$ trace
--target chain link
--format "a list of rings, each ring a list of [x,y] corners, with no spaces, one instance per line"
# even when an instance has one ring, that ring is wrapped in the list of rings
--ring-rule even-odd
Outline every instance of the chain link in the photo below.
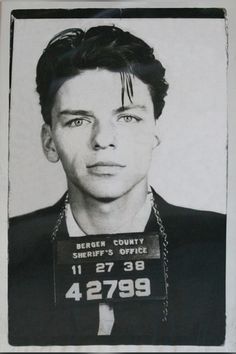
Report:
[[[169,287],[168,280],[168,248],[167,250],[168,244],[167,233],[166,233],[159,211],[152,192],[150,198],[152,206],[152,208],[154,212],[161,236],[163,248],[163,256],[164,272],[166,288],[166,297],[163,301],[163,316],[162,320],[163,322],[167,322],[168,318],[168,285]]]
[[[68,203],[68,194],[67,192],[64,203],[59,214],[57,221],[53,229],[53,231],[51,235],[51,240],[54,241],[55,241],[59,228],[65,215],[65,213],[66,207]]]

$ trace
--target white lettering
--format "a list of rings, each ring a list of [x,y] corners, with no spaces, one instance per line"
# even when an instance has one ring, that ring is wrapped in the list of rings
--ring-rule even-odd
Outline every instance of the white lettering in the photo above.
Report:
[[[115,239],[113,240],[113,244],[116,246],[122,246],[143,245],[144,241],[144,238],[136,238],[134,239]]]
[[[119,251],[119,252],[121,255],[125,255],[129,254],[127,255],[140,254],[147,254],[148,252],[147,253],[147,248],[145,247],[139,247],[135,248],[121,248]]]
[[[78,250],[82,249],[99,248],[104,247],[106,246],[106,242],[104,241],[91,241],[93,242],[89,242],[77,243],[76,245],[76,249]]]

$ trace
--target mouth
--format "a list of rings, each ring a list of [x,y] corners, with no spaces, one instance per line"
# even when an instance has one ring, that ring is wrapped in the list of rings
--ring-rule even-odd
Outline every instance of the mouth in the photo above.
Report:
[[[117,163],[113,161],[99,161],[95,163],[87,166],[89,173],[99,176],[111,176],[115,175],[121,171],[122,169],[126,167],[127,166],[120,163]]]

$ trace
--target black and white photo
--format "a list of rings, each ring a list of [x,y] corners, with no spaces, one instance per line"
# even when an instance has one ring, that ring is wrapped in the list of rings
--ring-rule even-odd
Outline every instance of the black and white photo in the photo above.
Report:
[[[12,13],[11,66],[11,86],[9,120],[9,164],[8,307],[9,343],[14,346],[41,345],[176,345],[219,346],[225,343],[226,317],[225,293],[226,233],[227,104],[226,77],[227,63],[225,18],[223,9],[205,11],[200,9],[189,13],[177,11],[178,16],[162,12],[139,9],[91,9],[90,13],[80,9],[59,13],[54,9],[45,13],[41,10],[17,10]]]

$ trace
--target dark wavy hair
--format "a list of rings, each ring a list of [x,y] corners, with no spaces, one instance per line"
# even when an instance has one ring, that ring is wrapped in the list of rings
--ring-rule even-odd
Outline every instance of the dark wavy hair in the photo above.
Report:
[[[153,53],[153,49],[147,45],[144,41],[128,32],[114,26],[98,26],[91,28],[85,32],[78,28],[67,29],[59,33],[50,41],[40,57],[37,66],[36,82],[39,95],[42,115],[46,123],[51,124],[51,110],[53,106],[55,95],[62,84],[67,80],[85,70],[100,68],[120,73],[122,86],[121,95],[122,105],[123,105],[125,91],[131,102],[133,97],[132,76],[134,75],[147,85],[153,102],[155,119],[159,117],[165,104],[164,99],[167,93],[168,85],[165,79],[165,70],[161,63],[155,57]]]

